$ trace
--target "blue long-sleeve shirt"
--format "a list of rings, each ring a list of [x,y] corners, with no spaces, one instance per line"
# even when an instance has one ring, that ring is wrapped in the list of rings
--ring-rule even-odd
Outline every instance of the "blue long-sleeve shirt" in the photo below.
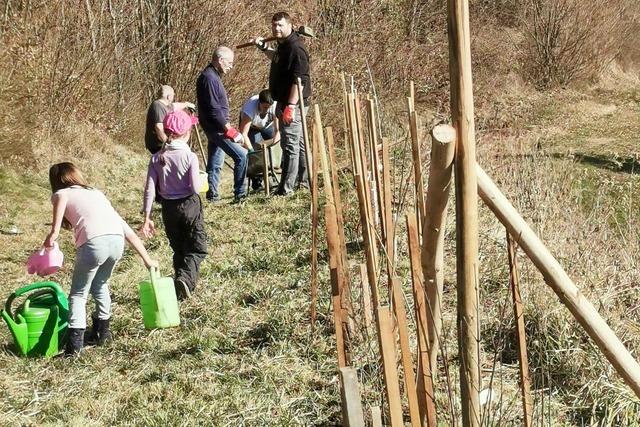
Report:
[[[198,114],[201,125],[205,131],[220,132],[224,132],[224,125],[229,122],[229,106],[228,97],[220,76],[210,63],[201,73],[196,82],[196,95],[198,107]]]

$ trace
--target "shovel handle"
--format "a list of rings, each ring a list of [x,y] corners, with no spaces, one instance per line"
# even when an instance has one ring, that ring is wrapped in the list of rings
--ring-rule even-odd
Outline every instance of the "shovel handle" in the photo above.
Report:
[[[257,45],[253,42],[248,42],[236,46],[236,49],[240,49],[249,47],[254,46],[256,46]],[[275,37],[271,36],[273,37],[262,38],[263,42],[270,42],[278,39]]]

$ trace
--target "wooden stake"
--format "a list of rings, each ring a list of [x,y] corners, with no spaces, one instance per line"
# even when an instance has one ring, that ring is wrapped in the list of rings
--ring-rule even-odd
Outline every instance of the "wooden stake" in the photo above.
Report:
[[[421,427],[420,411],[416,389],[416,384],[413,361],[410,349],[409,338],[404,297],[399,280],[396,277],[391,279],[391,286],[393,293],[393,307],[397,323],[401,353],[401,360],[403,368],[405,389],[407,396],[411,425],[414,427]]]
[[[311,205],[311,232],[312,236],[311,253],[311,305],[310,309],[311,325],[311,330],[313,334],[315,330],[316,309],[318,286],[318,220],[319,222],[318,213],[318,161],[313,161],[312,169],[310,171]],[[318,137],[314,128],[312,134],[312,157],[317,160],[318,146]]]
[[[371,417],[372,421],[372,427],[383,427],[382,420],[382,416],[380,407],[376,406],[370,408]]]
[[[523,250],[542,274],[546,282],[554,291],[587,333],[594,341],[619,374],[640,399],[640,366],[593,306],[584,296],[533,231],[517,212],[510,203],[481,168],[476,166],[479,194],[483,201],[515,238],[517,243]]]
[[[377,202],[382,240],[384,242],[386,242],[386,226],[384,208],[384,196],[383,181],[380,172],[380,164],[378,152],[377,126],[376,119],[375,105],[373,100],[369,99],[367,105],[367,110],[369,121],[369,126],[371,133],[371,156],[372,170],[376,188]]]
[[[372,318],[371,297],[371,293],[367,276],[366,264],[360,264],[360,275],[362,287],[362,293],[363,307],[365,322],[365,328],[368,334],[371,334],[372,330]]]
[[[350,269],[347,255],[346,240],[344,229],[344,221],[342,204],[340,191],[338,171],[337,164],[338,166],[335,150],[333,135],[333,131],[331,127],[326,127],[326,139],[329,156],[329,161],[332,166],[331,169],[331,175],[334,201],[336,209],[339,230],[342,248],[345,279],[346,283],[350,284]]]
[[[437,427],[436,417],[435,396],[432,378],[432,366],[429,357],[429,320],[424,283],[420,262],[420,250],[419,235],[417,231],[417,222],[414,213],[408,213],[406,217],[413,290],[418,346],[418,375],[417,388],[421,419],[426,421],[428,427]]]
[[[506,235],[508,250],[508,254],[510,277],[510,283],[512,294],[514,313],[516,324],[516,333],[518,341],[519,358],[519,362],[523,410],[525,427],[531,427],[533,419],[533,403],[530,386],[530,377],[526,343],[526,338],[523,307],[520,291],[516,252],[516,247],[508,231],[507,230]]]
[[[370,223],[375,231],[375,217],[371,197],[370,175],[366,153],[366,146],[360,100],[358,95],[356,94],[354,104],[356,119],[355,121],[358,133],[358,147],[361,164],[361,169],[363,181],[365,189],[367,213]],[[374,231],[371,235],[375,235]],[[377,257],[377,250],[376,252],[375,251]]]
[[[457,134],[455,162],[457,282],[458,294],[457,312],[458,336],[460,363],[460,388],[463,425],[475,427],[480,425],[479,391],[481,379],[480,374],[478,284],[478,239],[477,184],[475,172],[476,157],[475,152],[474,108],[473,103],[468,0],[448,0],[448,29],[450,52],[451,111],[453,124]]]
[[[355,369],[348,367],[344,367],[339,369],[342,387],[341,388],[343,420],[343,425],[347,427],[365,427],[364,417],[359,386]]]
[[[346,366],[350,363],[345,340],[345,335],[343,326],[346,320],[342,316],[341,290],[343,286],[343,281],[344,277],[341,270],[340,249],[339,235],[337,229],[337,221],[335,211],[335,207],[331,204],[326,204],[325,209],[326,234],[329,257],[329,265],[331,277],[332,295],[332,299],[338,359],[338,365],[340,368]]]
[[[425,209],[426,207],[424,197],[424,187],[422,171],[422,165],[420,145],[418,130],[418,117],[417,112],[413,111],[409,114],[410,122],[410,129],[412,145],[412,152],[414,176],[414,180],[416,199],[416,212],[419,229],[420,231],[426,214]]]
[[[303,133],[303,138],[305,149],[305,158],[307,174],[309,175],[311,171],[312,166],[312,162],[307,124],[303,94],[303,86],[300,78],[298,76],[297,81],[297,87],[299,99],[299,103],[301,114],[302,129]],[[312,192],[316,190],[311,187],[311,181],[310,184],[310,191]]]
[[[433,369],[433,380],[435,384],[436,367],[442,323],[442,316],[441,309],[444,278],[444,241],[455,148],[455,129],[449,125],[443,124],[435,127],[432,131],[432,146],[428,185],[426,199],[426,213],[422,235],[422,268],[425,282],[429,319],[428,326],[429,346],[428,344],[430,364]]]
[[[403,427],[403,423],[398,374],[396,363],[395,338],[393,332],[393,322],[389,308],[386,306],[377,308],[378,318],[378,323],[383,365],[384,377],[386,386],[387,398],[389,405],[390,418],[392,427]]]
[[[395,274],[394,270],[395,258],[395,228],[393,219],[392,202],[393,204],[391,186],[391,166],[389,152],[389,142],[387,138],[382,138],[383,188],[384,212],[386,229],[385,232],[385,247],[387,255],[387,268],[388,274],[391,278]]]

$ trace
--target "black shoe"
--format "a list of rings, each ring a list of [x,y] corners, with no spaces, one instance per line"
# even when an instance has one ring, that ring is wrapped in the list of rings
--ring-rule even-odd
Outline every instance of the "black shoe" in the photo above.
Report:
[[[241,205],[245,203],[247,198],[247,196],[246,195],[242,195],[240,196],[235,196],[233,202],[232,200],[232,204],[237,204]]]
[[[181,279],[176,279],[174,283],[176,294],[178,301],[182,301],[186,299],[191,297],[191,290],[187,284]]]
[[[110,319],[100,319],[92,316],[93,325],[91,330],[86,334],[85,333],[84,341],[86,345],[93,345],[102,346],[112,341],[112,336],[109,329]]]
[[[84,336],[85,329],[73,328],[68,328],[68,337],[66,345],[64,354],[69,357],[73,357],[79,355],[83,348]]]

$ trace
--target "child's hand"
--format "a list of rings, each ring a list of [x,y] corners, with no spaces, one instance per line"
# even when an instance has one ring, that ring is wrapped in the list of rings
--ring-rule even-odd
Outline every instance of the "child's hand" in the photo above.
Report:
[[[150,219],[145,219],[145,220],[141,228],[141,231],[145,237],[152,237],[155,233],[155,226],[154,222]]]
[[[153,267],[157,269],[159,268],[159,264],[157,260],[151,259],[149,259],[145,261],[145,265],[148,269]]]
[[[43,244],[43,246],[47,248],[52,247],[53,247],[56,239],[57,239],[58,235],[58,233],[53,231],[49,233],[45,240]]]

